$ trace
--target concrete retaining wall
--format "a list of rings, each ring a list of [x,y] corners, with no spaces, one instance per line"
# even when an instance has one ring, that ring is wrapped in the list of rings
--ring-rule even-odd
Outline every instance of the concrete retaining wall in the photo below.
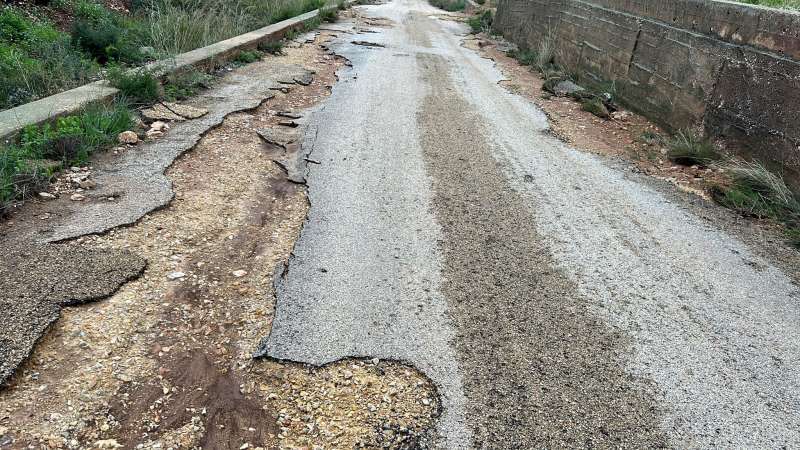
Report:
[[[500,0],[494,27],[511,41],[535,50],[541,40],[551,36],[556,44],[556,60],[582,78],[599,82],[614,81],[620,98],[629,106],[672,130],[702,124],[710,135],[725,138],[740,151],[784,168],[791,178],[800,179],[800,67],[800,14],[772,9],[712,0]]]

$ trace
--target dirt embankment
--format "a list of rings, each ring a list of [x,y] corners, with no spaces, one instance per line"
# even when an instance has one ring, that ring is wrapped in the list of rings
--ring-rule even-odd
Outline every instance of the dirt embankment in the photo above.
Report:
[[[318,444],[330,447],[378,446],[415,447],[418,437],[430,427],[438,411],[434,387],[414,369],[394,362],[356,360],[342,361],[318,368],[283,362],[250,358],[261,337],[269,334],[274,306],[272,273],[286,260],[303,224],[308,206],[303,185],[289,181],[279,162],[300,148],[266,143],[258,130],[291,128],[286,113],[301,116],[327,96],[344,61],[328,53],[321,44],[331,35],[325,31],[312,43],[287,49],[285,56],[271,57],[237,70],[234,76],[246,76],[276,62],[300,64],[317,71],[310,85],[292,84],[255,110],[229,115],[222,125],[207,132],[195,148],[179,158],[168,171],[176,197],[167,207],[146,215],[134,225],[101,235],[82,237],[71,243],[85,250],[129,252],[148,260],[144,273],[107,300],[66,309],[0,394],[0,448],[195,448],[250,448],[307,447]],[[24,216],[12,226],[26,226]],[[157,139],[171,139],[168,132]]]

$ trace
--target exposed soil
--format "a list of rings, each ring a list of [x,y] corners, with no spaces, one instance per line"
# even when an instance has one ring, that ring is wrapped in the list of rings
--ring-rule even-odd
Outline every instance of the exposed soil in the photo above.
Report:
[[[306,109],[324,100],[336,80],[335,72],[345,61],[327,53],[321,44],[332,35],[326,31],[310,45],[286,49],[286,56],[271,57],[236,70],[241,74],[261,70],[274,60],[301,64],[317,72],[309,86],[291,85],[256,110],[229,115],[222,125],[208,132],[194,149],[178,159],[167,173],[174,184],[175,198],[167,207],[149,214],[130,227],[113,230],[104,235],[79,238],[73,243],[87,249],[125,249],[149,261],[144,274],[105,301],[66,309],[0,395],[0,448],[42,447],[47,448],[269,448],[305,446],[348,447],[367,445],[413,446],[417,436],[430,427],[439,409],[433,385],[414,369],[398,363],[382,361],[342,361],[318,368],[250,357],[270,330],[274,305],[272,274],[289,256],[308,209],[304,186],[289,181],[279,162],[298,147],[282,149],[264,142],[256,130],[283,125],[286,110],[304,116]],[[18,216],[13,226],[26,226],[25,215]],[[158,138],[169,139],[169,132]]]

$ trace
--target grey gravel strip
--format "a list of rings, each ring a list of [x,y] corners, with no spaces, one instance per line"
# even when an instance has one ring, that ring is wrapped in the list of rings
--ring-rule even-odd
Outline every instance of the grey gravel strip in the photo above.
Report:
[[[423,371],[437,386],[445,412],[438,424],[439,433],[450,448],[468,448],[471,433],[464,423],[464,401],[459,367],[449,343],[453,336],[443,296],[439,293],[441,261],[435,249],[440,233],[431,211],[430,183],[423,164],[415,115],[423,95],[414,59],[394,57],[392,50],[351,45],[352,35],[332,46],[336,53],[350,59],[354,68],[343,70],[324,108],[311,115],[302,150],[320,164],[309,164],[307,177],[310,212],[287,269],[277,285],[276,317],[264,350],[269,357],[319,365],[347,357],[372,357],[404,361]],[[403,47],[410,41],[403,28],[391,28],[370,35],[369,40]],[[394,20],[399,23],[405,11],[400,10]]]
[[[422,72],[431,89],[418,115],[425,158],[433,178],[435,212],[443,230],[444,282],[442,288],[456,326],[455,344],[464,376],[464,387],[468,402],[468,422],[474,431],[474,448],[551,448],[606,447],[650,448],[666,446],[666,438],[658,426],[660,420],[651,386],[646,380],[631,377],[625,370],[625,355],[630,352],[630,338],[612,329],[589,310],[589,303],[566,276],[555,268],[545,242],[531,219],[535,214],[523,197],[511,188],[492,153],[493,147],[481,118],[453,86],[449,78],[449,62],[439,55],[419,55]]]

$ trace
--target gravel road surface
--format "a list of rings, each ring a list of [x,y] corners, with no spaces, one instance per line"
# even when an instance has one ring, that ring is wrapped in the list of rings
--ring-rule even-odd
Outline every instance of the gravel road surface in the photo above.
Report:
[[[465,26],[437,17],[441,12],[418,0],[397,0],[392,3],[361,8],[368,15],[390,19],[394,25],[358,35],[343,34],[332,48],[352,61],[326,105],[311,117],[304,148],[317,163],[308,166],[310,213],[289,265],[277,280],[277,312],[266,347],[268,356],[319,365],[350,356],[398,359],[415,365],[437,385],[444,410],[431,444],[449,448],[632,447],[794,447],[800,445],[800,362],[798,288],[780,271],[730,235],[664,198],[647,180],[605,159],[571,149],[548,133],[547,119],[535,106],[499,87],[500,74],[488,60],[461,46]]]

